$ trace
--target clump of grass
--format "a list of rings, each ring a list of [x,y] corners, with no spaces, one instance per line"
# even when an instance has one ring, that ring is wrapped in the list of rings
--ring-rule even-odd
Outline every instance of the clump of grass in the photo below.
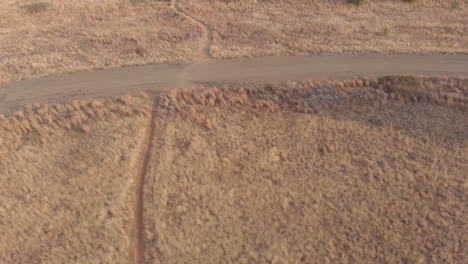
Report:
[[[34,2],[36,3],[27,4],[22,6],[21,8],[25,10],[26,12],[34,14],[34,13],[38,13],[46,11],[52,6],[52,4],[45,2]]]
[[[348,3],[353,4],[359,6],[364,4],[365,2],[365,0],[348,0]]]
[[[148,50],[143,47],[139,46],[138,46],[135,51],[136,54],[143,57],[147,55],[149,53]]]
[[[384,28],[383,29],[383,33],[382,31],[383,36],[388,36],[390,34],[391,30],[387,27],[386,27]]]
[[[456,1],[452,3],[451,8],[453,10],[461,10],[461,6],[459,2],[457,1]]]
[[[141,4],[154,3],[154,2],[159,3],[170,4],[171,0],[130,0],[131,3],[135,5]]]

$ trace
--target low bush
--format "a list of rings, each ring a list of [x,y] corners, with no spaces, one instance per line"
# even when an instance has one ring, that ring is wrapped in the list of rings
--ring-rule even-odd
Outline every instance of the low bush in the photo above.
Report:
[[[354,4],[358,6],[362,5],[363,3],[364,5],[365,0],[348,0],[348,3]]]
[[[43,12],[47,10],[52,6],[50,3],[44,2],[34,2],[36,3],[27,4],[22,6],[22,9],[29,13],[36,13]]]

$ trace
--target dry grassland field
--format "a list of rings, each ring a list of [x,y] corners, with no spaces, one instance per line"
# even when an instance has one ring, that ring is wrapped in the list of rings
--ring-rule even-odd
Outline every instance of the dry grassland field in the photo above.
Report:
[[[123,105],[119,103],[92,101],[75,102],[71,105],[42,106],[32,107],[7,118],[0,118],[0,264],[62,263],[132,263],[134,258],[132,247],[134,240],[135,176],[140,159],[140,153],[145,142],[148,120],[148,102],[136,99],[132,106]]]
[[[185,12],[202,21],[212,30],[212,38],[211,55],[216,58],[228,58],[288,54],[374,53],[429,53],[433,52],[466,53],[468,48],[468,19],[466,15],[467,2],[459,0],[417,0],[411,3],[400,0],[366,0],[364,4],[357,6],[346,0],[226,0],[219,1],[208,0],[181,0],[180,5]]]
[[[68,104],[30,105],[8,116],[0,116],[0,263],[144,263],[185,263],[465,263],[468,258],[466,239],[468,235],[468,189],[466,173],[468,169],[468,80],[452,78],[386,77],[387,78],[320,82],[291,82],[275,85],[249,85],[173,90],[157,95],[150,112],[150,99],[146,94],[139,97],[124,96],[117,99],[75,101]],[[138,189],[140,177],[144,178],[143,190]]]
[[[25,99],[46,101],[52,97],[70,101],[30,104],[7,114],[0,114],[0,264],[119,263],[468,263],[468,81],[467,77],[419,76],[362,77],[349,80],[307,81],[264,84],[232,83],[217,87],[198,86],[163,90],[174,75],[179,85],[209,82],[193,78],[206,62],[216,65],[218,59],[287,55],[325,54],[427,54],[431,53],[468,54],[468,0],[367,0],[359,5],[345,0],[0,0],[0,104],[20,104]],[[8,86],[12,82],[58,74],[125,66],[168,62],[166,69],[176,65],[167,80],[150,82],[144,78],[152,74],[168,77],[158,68],[130,76],[122,71],[123,79],[107,78],[104,72],[84,78],[44,79]],[[71,100],[101,94],[117,96],[117,89],[127,90],[149,88],[149,93],[111,98]],[[341,74],[314,61],[317,73],[329,77]],[[437,64],[447,74],[456,74],[465,57],[456,56],[457,64],[446,70],[444,63]],[[281,73],[299,79],[295,69],[311,71],[304,62]],[[418,67],[411,57],[389,63],[395,71],[397,63]],[[230,73],[243,67],[227,64],[219,73]],[[242,70],[262,72],[263,67],[251,65]],[[75,95],[72,90],[81,85],[89,85]],[[348,74],[360,74],[351,66]],[[41,82],[49,87],[33,86]],[[106,80],[108,87],[97,83]],[[436,70],[426,67],[428,74]]]
[[[169,61],[186,61],[196,59],[203,48],[201,28],[180,15],[170,8],[167,1],[123,0],[54,0],[32,1],[1,0],[0,5],[0,82],[43,76],[55,73],[64,73],[116,66],[164,62]]]
[[[150,164],[145,180],[144,207],[146,260],[150,263],[464,263],[468,258],[466,248],[468,204],[466,171],[468,167],[467,98],[467,82],[460,83],[435,80],[423,83],[413,78],[383,79],[373,88],[364,87],[370,83],[364,80],[316,85],[309,83],[291,83],[286,87],[219,89],[196,89],[184,92],[173,91],[160,99]]]
[[[227,58],[293,54],[356,53],[466,53],[468,49],[468,18],[466,14],[466,0],[418,0],[412,4],[397,0],[370,0],[360,7],[343,0],[194,0],[152,1],[148,0],[47,0],[35,1],[1,0],[0,5],[0,83],[49,75],[128,65],[176,61],[190,61],[202,58]]]

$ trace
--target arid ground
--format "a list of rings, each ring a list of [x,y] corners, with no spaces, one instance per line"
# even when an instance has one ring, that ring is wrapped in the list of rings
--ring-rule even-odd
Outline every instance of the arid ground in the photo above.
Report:
[[[144,149],[149,114],[148,109],[148,100],[135,99],[131,106],[116,102],[82,101],[68,105],[32,106],[7,118],[0,116],[0,201],[0,263],[132,263],[134,258],[132,246],[135,242],[135,190],[137,182],[136,174],[141,160],[140,152]]]
[[[302,1],[288,0],[226,0],[222,1],[204,0],[180,0],[180,6],[187,13],[203,22],[212,32],[211,55],[216,58],[226,58],[289,54],[360,53],[428,53],[437,52],[466,53],[468,46],[467,32],[468,19],[466,15],[467,2],[458,0],[418,0],[414,1],[394,0],[370,0],[359,6],[351,4],[346,0],[306,0]]]
[[[27,1],[1,0],[0,5],[0,83],[38,77],[58,73],[66,73],[129,65],[220,58],[250,57],[254,56],[299,54],[376,53],[466,53],[468,48],[466,2],[461,0],[418,0],[413,3],[397,0],[378,0],[368,1],[363,5],[357,6],[345,0],[311,0],[305,1],[273,0],[174,0],[170,1],[128,0],[70,0],[66,1],[56,0]]]
[[[0,82],[43,76],[55,73],[65,73],[117,66],[174,61],[185,61],[197,59],[203,47],[202,38],[202,29],[189,21],[170,8],[167,1],[123,0],[73,0],[63,1],[59,0],[31,1],[4,0],[0,2]]]
[[[0,117],[0,179],[2,183],[0,211],[0,234],[0,263],[61,263],[66,260],[77,263],[142,263],[143,257],[147,263],[344,263],[348,262],[367,263],[464,263],[468,258],[466,248],[468,204],[466,171],[468,162],[467,104],[468,81],[464,79],[440,78],[389,77],[389,78],[318,82],[292,82],[276,85],[252,85],[174,90],[155,96],[151,112],[148,96],[122,97],[115,100],[89,100],[56,105],[31,105],[11,115]]]
[[[467,235],[467,192],[468,146],[466,91],[436,80],[422,84],[411,77],[398,80],[384,79],[376,88],[361,88],[366,82],[319,85],[289,83],[288,87],[267,87],[263,89],[241,89],[225,90],[216,88],[186,93],[174,91],[160,101],[161,106],[181,113],[157,122],[149,169],[145,179],[144,211],[147,260],[151,263],[426,263],[464,263],[468,258],[464,240]],[[345,85],[355,88],[340,88]]]
[[[468,21],[466,0],[373,0],[365,1],[327,0],[1,0],[0,5],[0,264],[72,263],[468,263],[468,81],[467,77]],[[67,76],[57,74],[166,62],[171,63],[88,72]],[[309,54],[345,54],[339,56],[303,57],[283,56]],[[399,54],[436,54],[429,56],[395,56]],[[383,76],[425,74],[432,77]],[[110,98],[131,91],[132,95]],[[276,56],[251,60],[241,58]],[[149,88],[150,93],[134,94]]]

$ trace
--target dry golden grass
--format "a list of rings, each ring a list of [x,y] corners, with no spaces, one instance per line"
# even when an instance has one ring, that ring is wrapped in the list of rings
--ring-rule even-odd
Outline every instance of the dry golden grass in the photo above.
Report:
[[[134,260],[132,248],[134,228],[135,175],[140,162],[140,152],[145,139],[148,121],[148,99],[134,98],[131,107],[111,101],[101,101],[95,100],[48,106],[31,106],[13,116],[0,118],[0,161],[0,262],[1,263],[130,263]]]
[[[203,0],[181,0],[180,6],[188,13],[207,24],[212,31],[213,40],[211,50],[212,56],[216,58],[226,58],[289,54],[355,53],[422,53],[443,52],[466,53],[468,49],[468,36],[467,31],[468,19],[466,15],[466,1],[419,0],[414,3],[408,3],[398,0],[372,0],[359,7],[347,3],[347,0],[309,0],[305,1],[295,0],[227,0],[223,1]],[[453,1],[458,3],[454,9]]]
[[[289,83],[289,87],[241,88],[225,91],[217,88],[174,91],[160,98],[157,123],[150,165],[145,181],[145,222],[146,260],[151,263],[464,263],[468,257],[464,244],[467,235],[467,203],[468,136],[466,128],[468,80],[403,78],[383,78],[378,80],[364,80],[323,84],[303,83]],[[453,91],[457,100],[442,98]]]
[[[1,0],[0,5],[0,83],[9,81],[42,76],[57,73],[64,73],[116,66],[173,61],[184,61],[196,59],[203,50],[202,29],[170,8],[168,1],[112,0],[66,0],[43,0],[42,2],[50,4],[48,8],[34,12],[28,11],[28,4],[42,1],[31,1]]]

